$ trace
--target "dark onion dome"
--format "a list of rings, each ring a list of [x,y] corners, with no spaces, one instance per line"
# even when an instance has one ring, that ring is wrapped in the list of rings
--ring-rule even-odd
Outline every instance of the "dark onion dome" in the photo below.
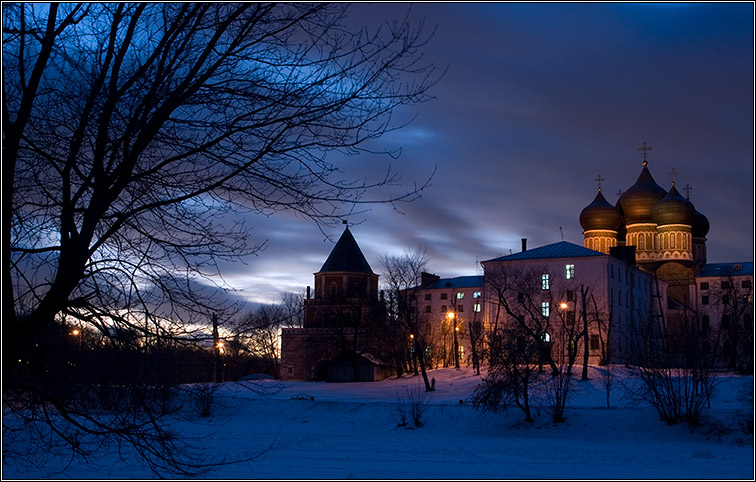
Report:
[[[580,212],[580,223],[584,231],[595,230],[609,230],[616,231],[621,221],[621,216],[617,209],[608,202],[603,195],[599,187],[597,195],[593,201]]]
[[[618,202],[621,207],[627,225],[638,223],[654,223],[653,218],[652,211],[655,204],[668,193],[654,181],[647,167],[647,163],[644,162],[643,168],[639,177],[633,186],[623,193]]]
[[[694,221],[696,211],[692,203],[679,194],[673,182],[673,184],[670,190],[653,208],[652,213],[654,222],[658,225],[664,225],[679,224],[692,226]]]
[[[703,214],[696,210],[691,232],[693,237],[704,238],[709,231],[710,227],[709,221],[707,217]]]

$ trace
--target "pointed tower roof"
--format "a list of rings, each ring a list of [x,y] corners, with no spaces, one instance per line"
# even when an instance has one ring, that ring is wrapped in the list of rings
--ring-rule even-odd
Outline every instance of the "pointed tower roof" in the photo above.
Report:
[[[348,227],[346,227],[343,233],[325,262],[319,272],[340,272],[367,273],[374,274]]]

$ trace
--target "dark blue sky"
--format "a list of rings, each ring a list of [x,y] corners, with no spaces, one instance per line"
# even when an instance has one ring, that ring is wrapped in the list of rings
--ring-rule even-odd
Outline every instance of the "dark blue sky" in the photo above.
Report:
[[[598,174],[604,178],[603,192],[610,203],[635,182],[642,168],[642,155],[637,149],[647,140],[649,168],[658,184],[669,190],[674,167],[678,189],[691,185],[690,200],[712,223],[707,242],[709,262],[753,261],[754,236],[754,101],[753,2],[677,4],[641,3],[524,3],[424,3],[412,5],[411,16],[438,30],[425,50],[425,60],[449,71],[431,92],[436,99],[397,113],[399,117],[417,116],[410,126],[382,137],[374,147],[403,150],[398,160],[373,154],[331,159],[351,175],[380,177],[388,165],[400,173],[405,185],[373,193],[375,198],[410,187],[437,170],[431,185],[420,200],[400,206],[402,214],[382,204],[350,219],[351,230],[374,271],[380,274],[379,256],[425,246],[430,256],[429,270],[443,277],[480,274],[479,261],[519,251],[522,237],[532,248],[561,240],[560,226],[566,241],[583,244],[578,213],[595,198]],[[325,260],[342,231],[342,226],[327,229],[329,241],[312,222],[283,212],[270,218],[250,218],[256,237],[268,240],[268,248],[243,264],[226,267],[225,280],[251,301],[269,303],[279,301],[282,291],[303,291]],[[404,15],[410,4],[353,4],[350,22],[373,27]]]

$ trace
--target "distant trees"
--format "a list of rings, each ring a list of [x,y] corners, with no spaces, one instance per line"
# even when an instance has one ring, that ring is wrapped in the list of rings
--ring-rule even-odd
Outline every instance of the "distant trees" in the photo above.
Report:
[[[726,367],[742,373],[753,373],[754,359],[753,287],[751,280],[742,280],[732,276],[725,276],[714,286],[706,292],[708,305],[702,306],[701,317],[702,329],[712,332],[718,331],[717,335],[719,339],[717,343],[721,348],[722,361]]]
[[[415,361],[419,364],[426,391],[434,391],[433,387],[428,379],[426,368],[425,349],[427,345],[427,338],[430,334],[430,328],[417,309],[417,295],[421,286],[422,274],[426,269],[428,258],[424,250],[420,250],[408,251],[401,255],[391,256],[386,254],[379,259],[383,269],[383,279],[389,299],[388,304],[389,317],[398,325],[410,332],[410,342],[414,350]]]
[[[70,358],[63,346],[71,325],[93,327],[104,334],[111,327],[135,332],[140,342],[134,348],[160,347],[191,334],[189,326],[205,329],[212,313],[220,309],[215,293],[200,286],[216,284],[221,263],[258,251],[265,243],[253,240],[240,215],[248,213],[269,214],[288,209],[321,224],[340,217],[362,202],[397,202],[414,200],[425,184],[395,196],[366,198],[366,194],[396,181],[391,172],[375,180],[355,181],[327,159],[327,152],[359,153],[361,144],[397,127],[390,116],[398,107],[428,100],[427,91],[438,78],[431,66],[420,63],[420,53],[427,36],[422,28],[401,20],[374,32],[344,28],[345,4],[181,3],[111,3],[61,4],[3,3],[3,275],[3,398],[9,403],[44,403],[56,409],[75,432],[104,435],[135,443],[157,472],[187,475],[176,451],[148,432],[159,427],[158,416],[145,419],[122,417],[94,420],[92,412],[73,405],[63,387],[90,381],[63,376]],[[76,453],[75,438],[63,438]]]

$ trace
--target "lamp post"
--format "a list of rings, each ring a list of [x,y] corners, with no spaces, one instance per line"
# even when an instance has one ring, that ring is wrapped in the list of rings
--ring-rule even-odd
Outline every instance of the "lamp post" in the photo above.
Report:
[[[453,336],[454,351],[455,367],[458,371],[460,369],[459,358],[458,332],[458,329],[456,321],[456,314],[452,311],[447,312],[447,317],[453,324],[452,330]]]

